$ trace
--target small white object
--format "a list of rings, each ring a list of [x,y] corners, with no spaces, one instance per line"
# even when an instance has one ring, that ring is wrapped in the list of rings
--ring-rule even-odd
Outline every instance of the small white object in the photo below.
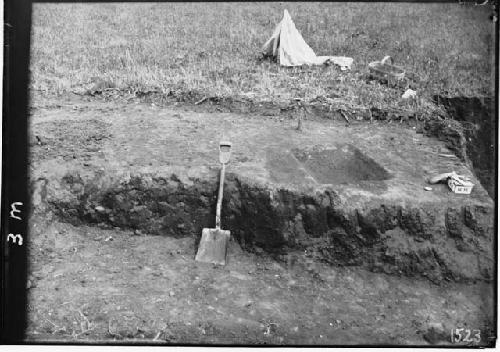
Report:
[[[433,189],[430,187],[424,187],[424,190],[426,191],[430,191]]]
[[[99,205],[95,207],[95,209],[96,211],[101,213],[105,212],[105,208],[102,206]]]
[[[407,89],[402,96],[403,99],[407,99],[416,97],[416,91],[415,91],[411,89]]]
[[[411,89],[407,89],[403,95],[402,96],[403,99],[407,99],[416,97],[416,91],[415,91]]]
[[[470,194],[474,185],[469,179],[459,175],[454,174],[448,178],[448,185],[451,190],[455,193],[460,194]]]

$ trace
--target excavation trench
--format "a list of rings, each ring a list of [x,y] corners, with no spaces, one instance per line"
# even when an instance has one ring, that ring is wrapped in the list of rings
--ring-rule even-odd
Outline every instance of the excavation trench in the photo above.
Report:
[[[460,281],[491,280],[493,266],[491,249],[492,229],[488,224],[491,216],[491,209],[481,206],[464,206],[443,208],[438,206],[417,207],[376,203],[355,209],[343,202],[333,187],[324,187],[321,191],[307,192],[261,187],[247,183],[236,175],[229,173],[224,191],[222,227],[231,231],[233,238],[247,251],[264,251],[282,261],[288,260],[289,256],[301,252],[316,260],[342,266],[362,266],[370,270],[389,274],[426,277],[436,283],[446,280]],[[69,172],[57,183],[40,179],[34,183],[34,199],[44,203],[45,207],[38,203],[37,208],[49,210],[64,220],[74,224],[89,223],[104,227],[135,229],[136,233],[179,237],[192,236],[199,239],[203,227],[213,227],[218,179],[200,180],[181,181],[175,174],[165,177],[144,174],[122,178],[97,172],[90,178],[76,172]]]
[[[444,280],[461,281],[491,280],[493,276],[494,203],[462,159],[451,154],[463,149],[463,138],[456,134],[442,134],[443,129],[433,130],[443,142],[399,125],[354,123],[348,126],[334,121],[307,121],[300,132],[290,122],[245,115],[200,113],[136,105],[131,112],[116,104],[77,103],[78,109],[39,112],[32,127],[39,140],[34,139],[31,148],[32,208],[41,221],[48,214],[54,214],[67,222],[135,230],[146,235],[200,238],[203,227],[214,227],[219,168],[218,159],[218,144],[222,131],[233,144],[231,160],[227,170],[222,211],[222,228],[230,230],[233,238],[247,251],[262,252],[284,262],[299,253],[315,260],[341,266],[357,266],[394,275],[421,276],[438,283]],[[445,184],[431,185],[432,190],[426,190],[428,177],[453,170],[472,179],[475,185],[470,195],[453,194]],[[192,248],[193,260],[197,248]]]
[[[442,104],[450,116],[460,124],[463,136],[463,153],[467,156],[469,164],[480,181],[491,197],[495,199],[496,178],[496,165],[495,158],[497,141],[496,140],[496,125],[494,99],[487,98],[465,97],[455,97],[451,98],[436,96],[434,98],[437,103]]]

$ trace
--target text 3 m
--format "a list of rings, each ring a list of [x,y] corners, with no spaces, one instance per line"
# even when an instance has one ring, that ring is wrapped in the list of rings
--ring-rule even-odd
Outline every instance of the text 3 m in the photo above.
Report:
[[[22,220],[22,218],[18,215],[15,214],[21,214],[21,210],[20,210],[16,207],[20,207],[24,204],[21,202],[15,202],[11,204],[11,206],[10,217],[17,220]],[[20,246],[23,244],[23,236],[20,234],[15,234],[9,233],[7,237],[7,242],[10,242],[15,243]]]

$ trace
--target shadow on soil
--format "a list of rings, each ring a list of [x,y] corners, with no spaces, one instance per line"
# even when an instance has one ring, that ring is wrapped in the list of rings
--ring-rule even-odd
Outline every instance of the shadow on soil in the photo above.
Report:
[[[494,99],[467,98],[463,97],[450,98],[435,96],[435,102],[444,106],[450,116],[459,123],[462,128],[465,145],[465,151],[474,172],[490,196],[495,200],[496,178],[496,148],[497,142],[496,138],[497,128],[495,116]]]

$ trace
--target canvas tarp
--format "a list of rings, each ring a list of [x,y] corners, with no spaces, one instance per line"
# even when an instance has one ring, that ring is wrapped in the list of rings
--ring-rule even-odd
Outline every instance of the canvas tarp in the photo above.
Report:
[[[300,33],[296,28],[287,10],[285,8],[283,19],[276,27],[270,39],[263,46],[262,51],[265,56],[277,57],[279,64],[283,66],[318,65],[329,63],[337,65],[343,70],[350,69],[353,59],[348,57],[336,56],[317,56],[305,41]]]

